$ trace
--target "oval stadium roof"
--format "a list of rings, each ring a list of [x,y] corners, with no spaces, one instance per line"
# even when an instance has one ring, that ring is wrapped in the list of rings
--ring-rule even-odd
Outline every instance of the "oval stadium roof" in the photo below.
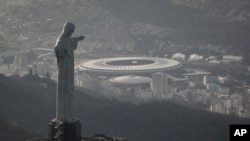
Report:
[[[124,58],[112,58],[98,59],[85,62],[80,64],[80,68],[85,71],[92,73],[98,73],[110,75],[118,74],[121,75],[125,75],[140,74],[151,73],[155,72],[164,71],[177,68],[181,66],[180,62],[173,60],[164,58],[144,57],[126,57]]]

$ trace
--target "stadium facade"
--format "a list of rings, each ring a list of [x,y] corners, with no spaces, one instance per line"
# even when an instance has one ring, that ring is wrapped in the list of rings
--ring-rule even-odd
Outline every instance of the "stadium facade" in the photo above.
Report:
[[[81,64],[80,63],[80,68],[84,71],[90,74],[103,75],[111,76],[116,75],[141,75],[150,74],[150,75],[156,72],[165,72],[169,70],[175,69],[180,67],[181,65],[179,61],[164,58],[144,57],[127,57],[123,58],[110,58],[98,59],[85,62]]]

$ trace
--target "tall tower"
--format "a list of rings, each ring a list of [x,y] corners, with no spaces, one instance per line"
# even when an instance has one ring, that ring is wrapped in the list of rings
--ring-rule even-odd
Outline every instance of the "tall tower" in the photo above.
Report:
[[[152,75],[152,79],[151,88],[153,91],[154,96],[158,98],[163,96],[167,94],[168,90],[168,77],[166,73],[161,72],[157,72]]]

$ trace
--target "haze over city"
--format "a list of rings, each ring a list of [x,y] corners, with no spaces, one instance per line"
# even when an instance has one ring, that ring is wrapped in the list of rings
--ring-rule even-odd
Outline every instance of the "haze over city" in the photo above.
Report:
[[[82,135],[87,136],[98,134],[104,134],[108,136],[125,138],[130,141],[150,141],[203,140],[214,141],[229,140],[229,124],[250,124],[250,110],[250,31],[250,2],[243,0],[144,0],[137,1],[131,0],[56,0],[52,1],[48,0],[39,1],[33,0],[1,0],[0,5],[0,92],[0,125],[4,127],[0,132],[0,140],[8,141],[13,140],[26,140],[32,138],[48,136],[48,122],[55,117],[56,109],[56,91],[58,76],[57,60],[54,50],[57,39],[61,33],[64,23],[71,22],[75,25],[73,36],[79,36],[84,35],[84,40],[79,42],[77,48],[74,52],[74,80],[75,94],[74,110],[75,116],[82,121]]]

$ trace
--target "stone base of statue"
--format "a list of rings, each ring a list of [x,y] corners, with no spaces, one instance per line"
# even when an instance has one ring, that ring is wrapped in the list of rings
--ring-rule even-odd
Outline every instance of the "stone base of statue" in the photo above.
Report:
[[[49,141],[81,141],[81,121],[76,119],[74,121],[70,122],[59,122],[55,120],[52,120],[49,124]]]

